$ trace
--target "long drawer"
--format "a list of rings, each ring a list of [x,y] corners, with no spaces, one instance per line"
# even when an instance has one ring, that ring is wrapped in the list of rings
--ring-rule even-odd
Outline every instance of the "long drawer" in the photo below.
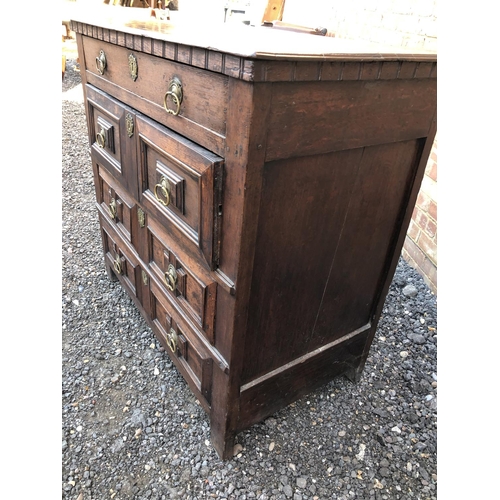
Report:
[[[97,86],[120,100],[129,104],[136,109],[220,155],[224,154],[228,100],[228,77],[129,49],[96,39],[83,37],[84,63],[88,82]],[[215,87],[218,92],[212,92]]]

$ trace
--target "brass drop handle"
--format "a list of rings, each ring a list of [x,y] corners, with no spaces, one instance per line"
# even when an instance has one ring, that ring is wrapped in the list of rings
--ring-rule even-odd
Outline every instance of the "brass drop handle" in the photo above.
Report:
[[[104,148],[106,144],[106,137],[105,132],[103,128],[101,128],[99,132],[96,134],[96,139],[97,143],[100,148]]]
[[[101,49],[98,57],[96,57],[96,68],[99,74],[103,75],[107,65],[106,57],[104,51],[102,50]]]
[[[168,289],[173,292],[176,288],[178,278],[177,273],[175,268],[171,263],[168,267],[167,272],[164,273],[164,278]]]
[[[117,274],[121,275],[122,273],[122,263],[119,255],[117,255],[114,261],[113,266],[113,267]]]
[[[180,107],[183,99],[182,84],[180,80],[176,76],[169,82],[169,88],[164,97],[164,107],[167,113],[177,116],[180,111]],[[174,102],[175,108],[171,109],[168,104],[169,98]]]
[[[109,213],[113,220],[115,218],[117,214],[117,207],[116,200],[113,198],[112,198],[109,204]]]
[[[155,184],[154,193],[156,199],[165,206],[168,206],[170,203],[170,184],[168,180],[165,176],[162,176],[159,184]],[[158,193],[158,188],[160,189],[163,196],[163,198],[160,197]]]
[[[173,328],[171,328],[167,334],[166,340],[169,347],[172,352],[175,353],[177,349],[178,339],[178,338],[177,334]]]

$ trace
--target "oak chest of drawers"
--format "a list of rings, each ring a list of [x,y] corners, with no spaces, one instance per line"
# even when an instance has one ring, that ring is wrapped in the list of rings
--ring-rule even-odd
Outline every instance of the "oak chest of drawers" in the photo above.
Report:
[[[109,276],[121,282],[210,417],[212,442],[221,458],[231,457],[234,435],[337,376],[344,375],[355,381],[361,376],[385,298],[394,273],[436,130],[436,54],[398,53],[330,38],[273,31],[269,28],[214,28],[204,33],[150,21],[89,20],[83,16],[70,22],[77,38],[105,263]]]

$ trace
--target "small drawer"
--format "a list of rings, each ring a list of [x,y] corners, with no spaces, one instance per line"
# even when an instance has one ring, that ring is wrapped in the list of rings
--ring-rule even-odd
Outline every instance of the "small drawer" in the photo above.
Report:
[[[133,231],[135,202],[107,171],[101,164],[99,160],[92,154],[95,183],[96,201],[103,215],[120,235],[129,242],[132,243],[132,237]]]
[[[129,103],[134,108],[210,149],[222,155],[225,148],[229,77],[172,61],[93,38],[83,37],[83,49],[87,81],[100,88],[122,101]]]
[[[165,294],[169,295],[176,307],[188,315],[209,342],[213,345],[215,341],[215,319],[217,284],[212,278],[210,273],[195,260],[189,259],[173,240],[169,243],[165,243],[161,227],[153,220],[148,220],[148,234],[150,254],[148,259],[151,272],[155,274],[162,285]]]
[[[152,324],[156,335],[160,339],[166,350],[190,386],[203,396],[204,401],[200,400],[206,410],[211,404],[213,360],[209,353],[199,341],[198,335],[188,326],[176,312],[161,289],[156,286],[155,281],[151,280],[150,290],[152,306]]]
[[[87,95],[89,135],[92,153],[102,158],[101,164],[128,190],[137,197],[138,191],[137,187],[135,114],[132,109],[113,99],[106,94],[88,84],[86,88]]]
[[[200,249],[210,269],[214,270],[218,265],[220,241],[220,222],[222,215],[222,191],[223,159],[193,143],[187,139],[141,115],[137,115],[137,122],[140,164],[139,169],[140,203],[162,223],[168,226],[173,225]]]
[[[139,308],[144,315],[149,316],[152,310],[149,275],[148,275],[133,249],[126,241],[122,239],[123,234],[117,232],[115,227],[111,225],[108,217],[104,215],[101,209],[99,215],[105,262],[108,275],[111,279],[118,279],[131,298]]]
[[[100,220],[105,262],[109,274],[118,278],[122,285],[132,297],[140,300],[140,280],[141,270],[138,261],[133,254],[114,232],[101,215]]]

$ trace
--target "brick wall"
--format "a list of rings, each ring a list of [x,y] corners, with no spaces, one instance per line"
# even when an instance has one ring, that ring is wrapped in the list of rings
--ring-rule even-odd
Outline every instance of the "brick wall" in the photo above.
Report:
[[[402,254],[404,259],[421,274],[433,292],[437,294],[437,138],[434,143],[434,147],[428,162],[425,173],[407,234]]]
[[[337,37],[359,39],[398,46],[437,51],[437,0],[368,0],[352,0],[345,2],[326,3],[322,0],[310,0],[305,4],[298,0],[286,0],[283,21],[314,27],[325,27]],[[433,292],[437,294],[437,140],[431,154],[406,239],[402,254],[404,259],[419,271]]]
[[[314,27],[319,24],[334,33],[336,37],[360,39],[398,46],[421,48],[433,50],[437,50],[437,0],[376,0],[351,0],[347,2],[324,2],[324,0],[309,0],[305,3],[298,0],[285,0],[285,7],[283,17],[283,21]]]

